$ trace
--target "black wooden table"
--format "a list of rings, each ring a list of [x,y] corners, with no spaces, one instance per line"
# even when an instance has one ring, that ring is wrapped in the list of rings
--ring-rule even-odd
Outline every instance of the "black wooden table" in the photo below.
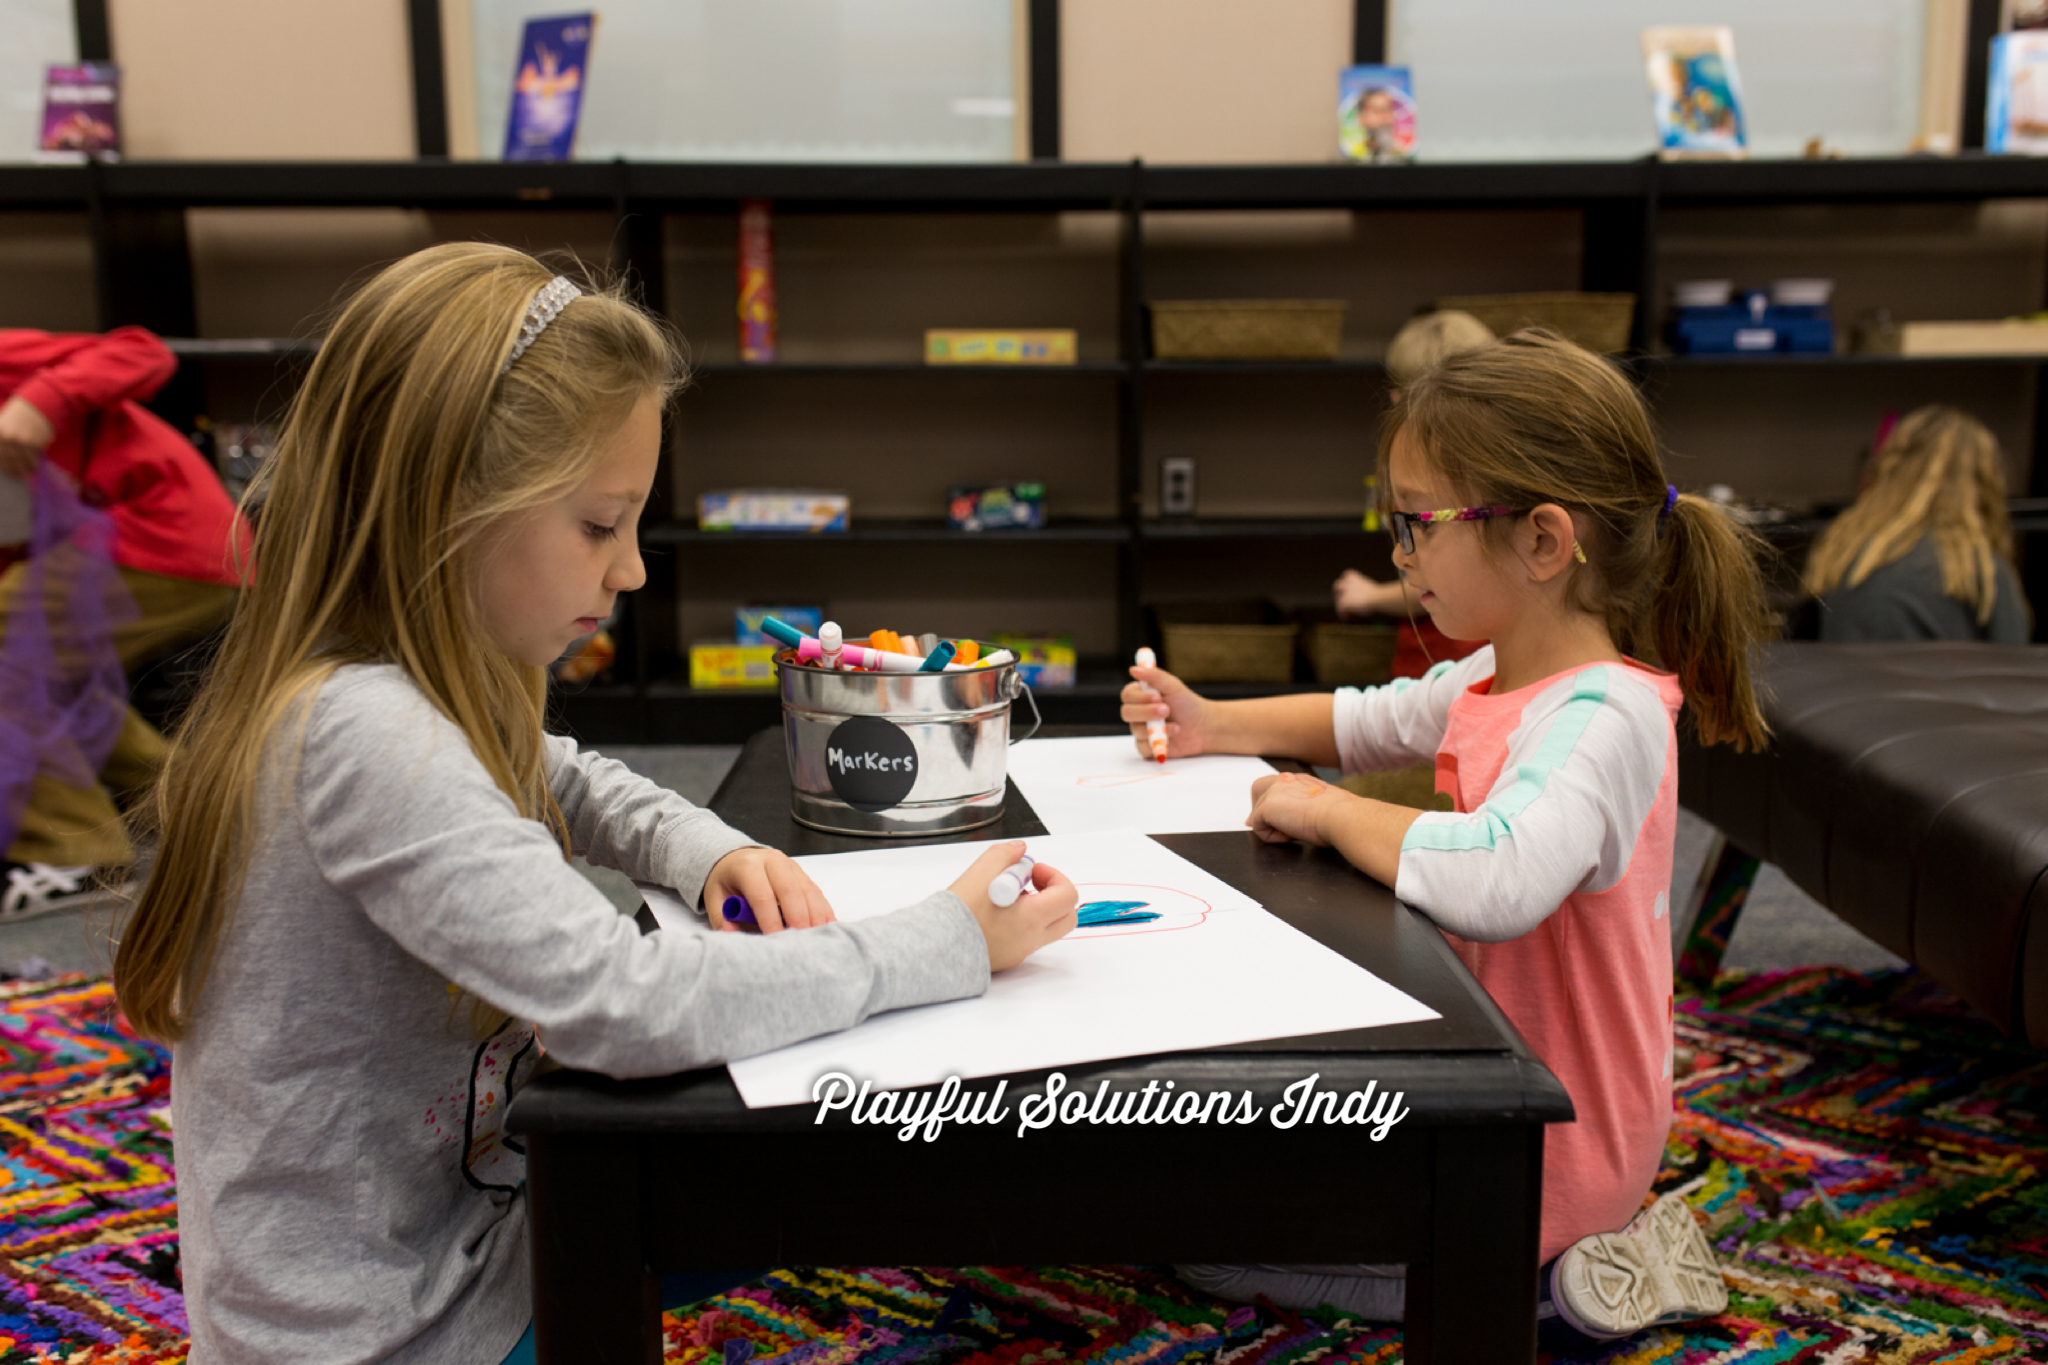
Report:
[[[1314,1072],[1317,1089],[1401,1091],[1409,1114],[1375,1144],[1360,1127],[1054,1126],[1020,1135],[1014,1126],[948,1126],[935,1141],[899,1141],[893,1128],[851,1125],[843,1109],[818,1126],[813,1105],[747,1110],[723,1067],[629,1083],[563,1069],[537,1078],[514,1099],[507,1126],[526,1140],[538,1356],[550,1365],[659,1361],[659,1273],[759,1265],[1152,1263],[1407,1263],[1405,1357],[1410,1363],[1533,1361],[1543,1124],[1571,1119],[1570,1100],[1430,924],[1331,852],[1265,844],[1236,832],[1157,836],[1162,844],[1248,894],[1273,913],[1440,1012],[1438,1020],[1061,1068],[1070,1088],[1133,1090],[1172,1079],[1177,1089],[1251,1091],[1269,1114],[1285,1088]],[[723,819],[794,855],[874,847],[879,842],[819,834],[793,822],[780,730],[755,735],[711,803]],[[1000,824],[958,838],[1022,837],[1046,832],[1013,785]],[[1009,1077],[1009,1104],[1044,1091],[1044,1072]]]

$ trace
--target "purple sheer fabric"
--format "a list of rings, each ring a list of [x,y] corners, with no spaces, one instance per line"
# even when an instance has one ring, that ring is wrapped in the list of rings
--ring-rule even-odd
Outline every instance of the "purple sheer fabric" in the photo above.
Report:
[[[15,574],[15,588],[0,609],[0,845],[1,850],[13,843],[28,803],[32,781],[40,774],[70,786],[89,787],[95,782],[122,729],[127,709],[126,678],[114,645],[114,630],[137,615],[112,558],[112,520],[83,503],[67,477],[44,461],[31,482],[32,532],[29,557]]]

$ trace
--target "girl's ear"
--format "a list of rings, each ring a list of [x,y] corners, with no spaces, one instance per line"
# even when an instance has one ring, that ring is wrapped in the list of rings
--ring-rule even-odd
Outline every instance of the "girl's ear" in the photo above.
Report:
[[[1573,515],[1555,503],[1544,503],[1536,507],[1522,519],[1515,546],[1534,582],[1547,583],[1564,572],[1575,562],[1583,562],[1582,552],[1575,556],[1578,545],[1578,529]]]

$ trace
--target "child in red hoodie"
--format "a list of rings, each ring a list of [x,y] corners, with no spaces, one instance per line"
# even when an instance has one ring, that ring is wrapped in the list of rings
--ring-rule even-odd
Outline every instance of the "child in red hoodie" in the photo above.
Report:
[[[206,634],[228,618],[245,566],[249,531],[208,464],[179,432],[142,406],[173,375],[177,360],[158,338],[141,328],[124,327],[102,336],[0,328],[0,475],[28,481],[43,463],[66,476],[86,505],[103,511],[112,523],[112,558],[137,611],[114,628],[113,646],[128,673]],[[82,787],[38,773],[25,811],[5,855],[0,918],[18,918],[89,896],[94,868],[127,866],[135,858],[113,797],[153,782],[165,752],[163,737],[131,708],[97,783]],[[28,565],[17,563],[0,572],[0,639],[22,612]],[[66,616],[61,600],[41,603],[60,652]]]

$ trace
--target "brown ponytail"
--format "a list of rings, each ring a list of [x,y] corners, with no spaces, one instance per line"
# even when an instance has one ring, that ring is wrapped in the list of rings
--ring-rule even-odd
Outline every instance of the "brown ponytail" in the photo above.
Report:
[[[1410,383],[1391,409],[1378,439],[1382,477],[1396,433],[1405,429],[1449,482],[1474,502],[1528,508],[1549,502],[1586,515],[1592,522],[1581,542],[1589,562],[1574,573],[1572,592],[1579,608],[1603,615],[1616,648],[1677,674],[1702,742],[1758,749],[1769,738],[1752,673],[1758,648],[1774,634],[1759,566],[1764,544],[1715,505],[1695,497],[1679,497],[1666,514],[1669,491],[1656,437],[1635,386],[1613,363],[1544,329],[1527,329],[1486,347],[1454,355]]]
[[[1648,655],[1677,676],[1689,703],[1699,738],[1705,744],[1731,743],[1742,752],[1762,748],[1769,736],[1751,666],[1757,649],[1776,634],[1767,608],[1759,563],[1766,547],[1759,538],[1710,501],[1689,494],[1677,497],[1662,532],[1659,560],[1649,594],[1647,632]],[[1634,655],[1640,647],[1616,637],[1617,646]]]

